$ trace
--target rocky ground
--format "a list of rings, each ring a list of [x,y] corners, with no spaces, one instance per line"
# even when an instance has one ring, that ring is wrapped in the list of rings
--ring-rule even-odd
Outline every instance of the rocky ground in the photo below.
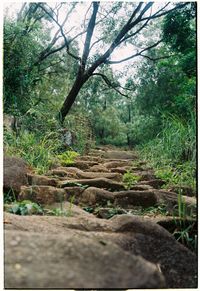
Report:
[[[4,218],[5,234],[5,288],[88,288],[92,289],[105,288],[123,288],[127,289],[136,288],[197,288],[197,258],[195,253],[176,241],[172,233],[176,227],[175,218],[177,206],[177,192],[162,190],[163,181],[156,178],[153,170],[147,167],[145,163],[138,158],[134,152],[114,150],[105,147],[91,151],[90,155],[78,157],[72,166],[65,167],[57,166],[43,176],[34,174],[21,159],[5,157],[4,166],[4,190],[11,188],[15,190],[18,201],[29,200],[39,203],[45,210],[45,215],[34,215],[20,216],[5,212]],[[190,191],[186,191],[184,198],[187,212],[195,211],[196,199]],[[122,181],[123,175],[128,170],[138,177],[137,182],[128,189]],[[61,208],[65,216],[54,216],[50,215],[52,209]],[[152,210],[165,205],[165,214],[156,212]]]

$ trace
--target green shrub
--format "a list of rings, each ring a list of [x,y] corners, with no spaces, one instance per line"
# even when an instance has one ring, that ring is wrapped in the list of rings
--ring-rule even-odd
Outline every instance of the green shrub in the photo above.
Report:
[[[67,151],[59,155],[57,155],[57,157],[63,166],[66,166],[73,165],[74,161],[75,163],[75,158],[79,156],[79,154],[77,152],[73,151]]]
[[[124,174],[122,179],[124,187],[129,190],[133,186],[139,181],[141,177],[139,176],[134,175],[134,174],[129,171],[126,171],[128,172]]]

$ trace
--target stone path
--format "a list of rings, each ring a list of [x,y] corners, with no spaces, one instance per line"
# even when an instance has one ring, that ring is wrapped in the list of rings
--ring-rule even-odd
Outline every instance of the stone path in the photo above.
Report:
[[[175,228],[173,215],[175,214],[177,203],[177,193],[161,189],[164,182],[156,178],[153,170],[147,167],[145,163],[139,160],[135,153],[126,151],[109,150],[104,147],[94,150],[87,156],[78,157],[71,167],[56,167],[43,176],[28,173],[28,185],[22,186],[17,200],[29,200],[39,203],[46,209],[62,207],[62,210],[66,210],[67,216],[49,216],[47,211],[44,216],[19,216],[5,212],[5,288],[89,288],[93,289],[104,288],[197,288],[197,260],[196,255],[177,241],[167,229]],[[150,215],[146,214],[142,216],[136,214],[149,208],[164,204],[170,216]],[[126,189],[122,175],[128,171],[139,177],[137,183]],[[196,201],[195,197],[184,196],[187,212],[195,211]]]

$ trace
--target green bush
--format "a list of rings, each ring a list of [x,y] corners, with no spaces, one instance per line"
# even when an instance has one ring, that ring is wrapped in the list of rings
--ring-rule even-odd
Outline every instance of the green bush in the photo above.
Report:
[[[124,187],[129,190],[130,190],[132,186],[133,186],[139,181],[141,177],[139,176],[134,175],[134,174],[129,171],[126,171],[128,172],[124,174],[122,179]]]
[[[57,155],[57,157],[63,166],[67,166],[66,165],[68,166],[73,164],[75,160],[76,157],[80,155],[77,152],[73,151],[67,151],[59,155]]]

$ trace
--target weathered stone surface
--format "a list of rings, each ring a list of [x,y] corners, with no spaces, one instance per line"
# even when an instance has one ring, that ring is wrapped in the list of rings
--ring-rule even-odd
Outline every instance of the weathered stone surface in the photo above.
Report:
[[[103,159],[99,157],[88,155],[83,156],[85,155],[81,156],[80,158],[80,156],[76,158],[76,160],[87,161],[91,161],[98,162],[99,163],[103,161]]]
[[[175,230],[172,217],[164,218],[157,214],[153,215],[147,214],[142,217],[129,214],[138,212],[141,208],[163,203],[174,216],[178,201],[178,195],[169,191],[152,189],[161,187],[155,184],[158,180],[142,181],[133,186],[131,190],[125,192],[123,185],[112,180],[115,178],[102,178],[103,174],[126,173],[117,169],[132,169],[134,174],[142,172],[148,180],[153,172],[149,169],[143,169],[138,161],[133,168],[132,161],[109,153],[110,147],[105,150],[108,155],[106,159],[99,157],[77,157],[77,163],[82,162],[81,168],[71,167],[59,167],[58,174],[59,185],[65,189],[45,186],[22,187],[21,200],[28,199],[42,204],[47,209],[57,208],[63,210],[62,216],[52,216],[53,212],[49,210],[45,210],[45,215],[39,216],[21,216],[4,213],[4,224],[6,232],[6,262],[5,266],[6,272],[6,285],[15,288],[35,288],[88,288],[92,289],[103,288],[144,288],[197,288],[197,258],[194,254],[176,241],[170,232]],[[196,205],[196,199],[183,196],[188,214]],[[86,210],[91,211],[90,207],[94,209],[94,215],[83,210],[80,206],[89,206]],[[155,271],[153,274],[146,269],[150,262]],[[92,179],[95,175],[100,175],[101,178]],[[44,177],[36,177],[40,183]],[[100,150],[100,156],[104,155],[105,151]],[[89,165],[91,161],[97,163],[93,166]],[[163,285],[163,276],[164,276],[167,284]],[[146,260],[141,263],[141,257]],[[80,177],[86,177],[91,179],[84,179]],[[104,168],[106,163],[109,168]],[[131,260],[137,256],[137,260]]]
[[[145,180],[140,180],[138,183],[138,185],[148,185],[154,188],[155,189],[160,189],[165,183],[166,182],[160,179],[151,179],[147,181]]]
[[[130,208],[133,206],[139,206],[148,207],[153,206],[158,202],[157,195],[152,191],[138,191],[130,190],[126,191],[114,192],[114,205],[119,206],[125,208]]]
[[[120,242],[118,238],[119,245],[128,251],[142,256],[149,261],[159,265],[160,269],[166,280],[167,288],[197,288],[197,259],[196,255],[182,245],[178,243],[170,233],[160,226],[146,219],[139,217],[127,215],[113,216],[109,221],[113,221],[113,225],[117,232],[126,233],[126,242]],[[130,233],[130,239],[128,243],[128,233]]]
[[[36,233],[29,233],[17,231],[5,231],[5,288],[64,288],[108,288],[112,285],[112,288],[125,288],[130,285],[133,288],[160,288],[164,287],[164,278],[158,271],[155,265],[148,262],[141,257],[128,254],[115,244],[108,242],[104,244],[93,238],[85,237],[81,234],[71,235],[65,235],[61,234],[57,235]]]
[[[84,210],[80,207],[76,205],[73,203],[66,201],[65,201],[61,203],[57,202],[49,205],[45,205],[45,215],[51,215],[51,211],[54,209],[58,209],[62,210],[63,214],[63,217],[78,217],[78,216],[82,218],[83,217],[89,218],[90,219],[93,215]]]
[[[115,150],[117,151],[108,151],[103,153],[102,156],[102,157],[112,159],[120,159],[118,160],[122,159],[133,160],[137,158],[136,154],[132,153],[134,152],[123,151],[119,151]]]
[[[66,200],[66,193],[64,189],[57,188],[52,186],[31,186],[25,187],[27,186],[22,186],[21,189],[21,191],[18,198],[20,201],[25,200],[30,200],[34,202],[39,203],[42,205],[49,204],[51,204],[55,202],[59,202],[64,201],[65,198]]]
[[[102,165],[95,165],[91,167],[91,169],[90,167],[88,171],[93,172],[104,172],[105,173],[110,172],[107,168]]]
[[[74,231],[74,233],[81,231],[92,233],[96,231],[99,232],[103,232],[112,231],[112,227],[107,220],[98,219],[92,214],[88,213],[80,208],[79,215],[71,216],[66,217],[66,216],[24,216],[16,215],[8,213],[4,213],[4,220],[8,222],[5,225],[5,229],[10,230],[17,230],[24,231],[37,232],[45,234],[59,234],[61,233],[66,234],[71,231]],[[72,205],[72,213],[74,208],[76,212],[79,207],[74,205]],[[47,206],[50,208],[54,208],[54,206],[58,204],[53,203]]]
[[[39,175],[33,174],[28,174],[27,177],[28,177],[28,181],[29,185],[39,185],[54,186],[56,187],[58,183],[58,182],[59,181],[54,178],[49,178],[46,176]]]
[[[86,185],[99,188],[104,188],[109,190],[114,191],[124,190],[124,186],[121,184],[117,182],[113,181],[109,179],[103,178],[98,178],[94,179],[84,179],[70,180],[62,181],[59,183],[60,187],[66,187],[74,185],[78,183],[79,184]]]
[[[95,204],[106,205],[108,201],[113,202],[114,200],[114,198],[113,193],[105,190],[93,187],[90,187],[85,190],[84,191],[80,197],[79,202],[84,205],[95,206],[97,205]]]
[[[64,188],[66,193],[66,198],[68,202],[71,199],[73,199],[73,203],[77,204],[78,202],[79,204],[79,199],[84,190],[85,189],[77,186],[73,186],[75,187],[68,187]]]
[[[122,161],[118,160],[120,161],[110,161],[103,164],[103,166],[107,168],[108,169],[117,168],[125,166],[131,166],[132,162],[131,161],[121,160]]]
[[[9,191],[13,192],[16,196],[19,194],[21,186],[26,185],[28,185],[27,173],[31,172],[31,170],[27,163],[23,160],[21,158],[15,157],[4,156],[4,162],[3,166],[4,170],[4,183],[3,187],[4,189],[4,193],[8,193]]]
[[[77,173],[78,178],[84,179],[88,179],[103,178],[111,179],[118,182],[121,182],[122,178],[122,175],[119,173],[111,173],[95,172],[83,172],[81,173]]]
[[[81,171],[80,169],[73,167],[59,167],[57,168],[52,170],[48,172],[48,175],[55,175],[61,177],[73,178],[77,178],[77,172]]]
[[[147,260],[155,264],[162,277],[162,273],[166,280],[166,286],[162,286],[158,285],[152,288],[197,288],[197,259],[195,255],[176,241],[168,231],[148,219],[129,215],[117,215],[108,220],[94,218],[93,214],[79,215],[77,217],[27,216],[24,217],[5,213],[4,218],[7,222],[4,227],[10,235],[6,242],[6,282],[15,286],[15,288],[20,288],[22,284],[20,274],[17,269],[19,269],[17,264],[22,265],[25,260],[29,257],[29,262],[22,266],[23,271],[26,270],[25,279],[26,284],[33,288],[36,280],[40,284],[44,282],[44,278],[52,275],[48,271],[55,268],[66,272],[66,268],[60,259],[64,257],[69,262],[63,253],[68,253],[67,249],[71,250],[71,244],[65,241],[66,248],[58,245],[56,241],[51,241],[51,235],[57,236],[57,241],[62,241],[59,236],[76,238],[76,241],[80,241],[79,247],[76,251],[79,256],[74,260],[82,266],[81,251],[83,249],[85,258],[96,252],[96,247],[89,243],[90,251],[86,251],[85,246],[85,238],[94,239],[104,246],[108,245],[111,241],[112,247],[117,244],[130,257],[131,255],[142,256]],[[115,257],[116,253],[109,249],[116,261],[111,262],[123,268],[124,264],[119,259],[119,255],[125,258],[122,252]],[[40,265],[40,259],[44,262],[46,267],[42,265],[41,277],[37,277],[38,273],[36,265]],[[93,276],[95,278],[100,274],[102,282],[106,278],[104,273],[100,272],[95,269]],[[97,250],[97,259],[93,257],[93,260],[101,261],[101,251]],[[104,265],[111,264],[103,255]],[[24,236],[20,238],[17,233],[22,234],[26,232],[28,240]],[[51,251],[57,255],[57,262],[51,255]],[[60,276],[54,278],[54,282],[60,282]],[[80,276],[85,278],[85,272],[84,274],[78,270]],[[57,287],[56,285],[51,285],[51,279],[48,288]],[[128,285],[127,277],[125,276],[123,282]],[[140,271],[141,275],[146,275],[142,268]],[[78,286],[70,285],[69,288],[78,288]],[[52,261],[54,266],[47,268]],[[42,240],[44,245],[36,244]],[[114,273],[110,272],[111,277],[115,278]],[[100,286],[104,288],[110,288],[106,285]],[[145,288],[150,288],[149,282]],[[94,288],[91,285],[87,285],[88,288]],[[134,264],[131,269],[137,268]],[[70,266],[74,267],[75,261]],[[31,236],[35,231],[35,237]],[[37,252],[42,253],[41,257]],[[48,241],[52,242],[49,246]],[[119,276],[117,272],[116,279]],[[13,253],[18,255],[13,256]],[[94,263],[90,262],[91,266]],[[119,284],[117,287],[121,288]],[[30,258],[31,254],[34,255]]]
[[[169,212],[174,215],[177,215],[178,211],[178,206],[177,208],[178,202],[178,194],[174,192],[167,191],[161,190],[154,190],[158,198],[158,200],[160,204],[162,203],[166,205],[168,209]],[[190,197],[182,195],[182,203],[186,204],[185,205],[185,214],[190,215],[191,215],[192,211],[194,213],[196,213],[196,205],[197,205],[195,197]]]
[[[141,184],[137,183],[137,184],[132,186],[131,189],[132,190],[151,190],[154,188],[152,186],[144,184],[145,185]]]
[[[124,174],[129,170],[131,169],[131,166],[125,166],[121,167],[116,167],[108,169],[111,171],[109,172],[115,172],[119,173]]]
[[[72,165],[72,166],[82,170],[86,170],[95,165],[98,165],[98,162],[92,161],[76,160]]]

